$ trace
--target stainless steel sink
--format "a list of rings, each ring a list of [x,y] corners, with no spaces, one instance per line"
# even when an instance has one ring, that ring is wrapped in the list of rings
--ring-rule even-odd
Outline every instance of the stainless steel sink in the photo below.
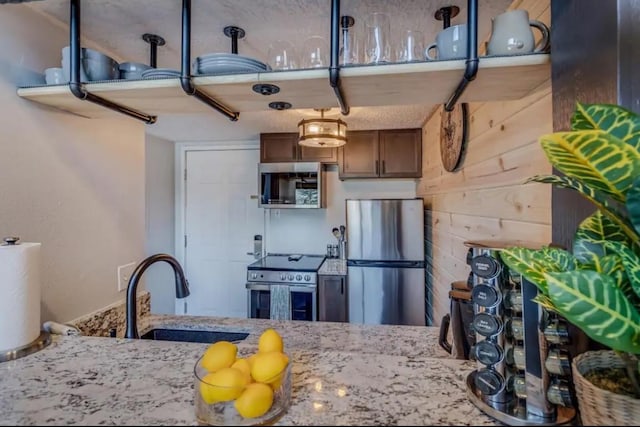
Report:
[[[140,336],[141,339],[184,342],[213,343],[220,341],[229,341],[231,342],[243,340],[248,337],[248,333],[222,331],[198,330],[166,329],[161,328],[153,329]]]

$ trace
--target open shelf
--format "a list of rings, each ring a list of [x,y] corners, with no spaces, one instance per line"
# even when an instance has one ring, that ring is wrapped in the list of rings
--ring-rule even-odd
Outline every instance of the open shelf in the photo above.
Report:
[[[452,60],[370,66],[352,66],[340,68],[341,82],[345,97],[351,107],[403,105],[433,105],[445,103],[455,90],[465,70],[465,60]],[[275,101],[285,101],[291,103],[294,109],[337,107],[336,97],[329,83],[329,69],[304,70],[194,77],[193,82],[196,87],[237,112],[269,110],[268,103]],[[550,77],[550,58],[548,54],[527,55],[503,57],[480,57],[478,75],[460,98],[460,102],[517,100],[534,91]],[[90,92],[117,103],[155,115],[170,114],[213,113],[210,107],[185,94],[181,88],[179,78],[150,80],[120,80],[105,82],[88,83],[84,86]],[[67,85],[18,88],[18,96],[43,104],[86,117],[102,117],[117,116],[117,113],[95,104],[79,100],[72,95]],[[255,83],[271,83],[280,87],[280,93],[268,96],[255,93],[252,88]]]

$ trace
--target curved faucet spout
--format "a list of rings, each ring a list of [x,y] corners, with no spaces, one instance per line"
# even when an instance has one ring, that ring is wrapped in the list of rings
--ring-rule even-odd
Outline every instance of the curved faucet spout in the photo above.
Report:
[[[166,254],[155,254],[142,261],[135,269],[128,283],[126,305],[126,327],[125,338],[139,338],[137,323],[137,305],[136,301],[137,287],[141,277],[148,267],[157,262],[162,261],[168,263],[173,268],[175,276],[175,284],[176,298],[184,298],[190,295],[187,281],[182,268],[179,263],[173,256]]]

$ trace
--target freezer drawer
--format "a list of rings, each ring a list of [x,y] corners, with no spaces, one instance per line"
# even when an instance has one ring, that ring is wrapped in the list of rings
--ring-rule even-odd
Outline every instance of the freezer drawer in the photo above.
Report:
[[[412,325],[425,326],[425,268],[362,267],[349,266],[348,271],[349,323]]]

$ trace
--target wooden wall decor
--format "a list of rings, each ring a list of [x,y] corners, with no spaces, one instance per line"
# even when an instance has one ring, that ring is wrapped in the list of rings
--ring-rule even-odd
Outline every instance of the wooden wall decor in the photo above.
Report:
[[[468,105],[465,103],[458,103],[450,113],[443,109],[441,118],[440,137],[440,152],[443,166],[447,172],[452,172],[461,166],[463,156],[468,137]]]

